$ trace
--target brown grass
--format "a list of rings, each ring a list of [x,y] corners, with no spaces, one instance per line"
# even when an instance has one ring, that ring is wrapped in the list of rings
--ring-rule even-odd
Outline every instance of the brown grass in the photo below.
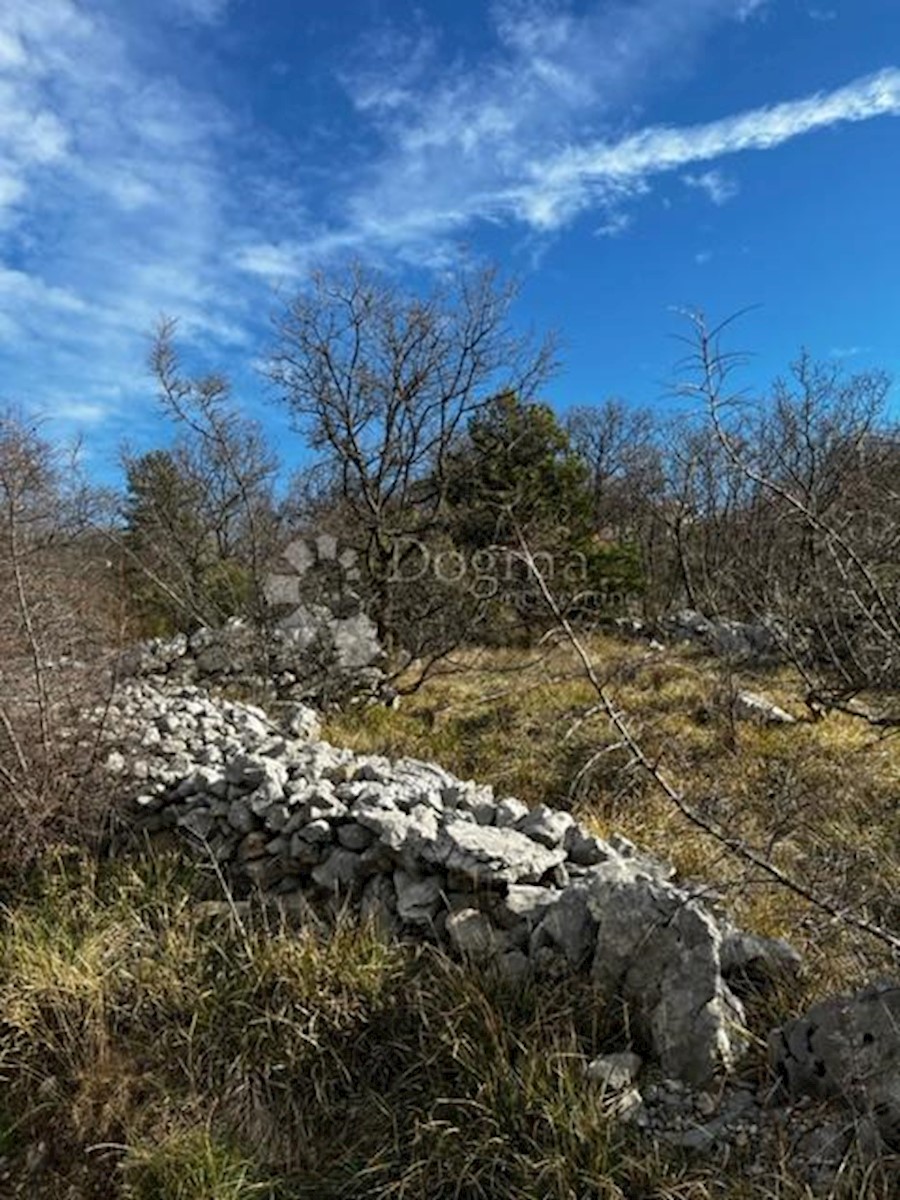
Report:
[[[585,1059],[624,1044],[619,1014],[601,1007],[584,980],[514,989],[452,962],[433,949],[385,945],[371,929],[342,921],[333,933],[272,927],[262,912],[238,926],[230,919],[211,920],[195,902],[209,885],[176,856],[156,855],[128,865],[57,858],[0,915],[0,1195],[43,1200],[507,1200],[812,1200],[812,1193],[777,1152],[750,1178],[743,1159],[698,1160],[648,1142],[614,1120],[582,1075]],[[521,671],[522,655],[502,651],[472,656],[469,673],[436,677],[397,711],[375,707],[329,720],[330,737],[360,749],[430,758],[532,802],[568,804],[599,833],[617,829],[715,887],[746,926],[790,937],[806,955],[805,977],[754,1013],[762,1026],[832,988],[849,986],[887,967],[883,951],[790,895],[753,878],[661,799],[615,747],[570,656],[560,648],[538,667]],[[769,845],[776,860],[896,925],[898,746],[844,717],[779,730],[732,725],[726,699],[732,679],[697,655],[658,655],[598,638],[592,648],[644,742],[704,810],[756,843]],[[883,1170],[851,1161],[825,1200],[889,1200],[897,1185]],[[793,681],[781,673],[741,680],[794,707]],[[747,1068],[757,1076],[766,1069],[758,1053]]]
[[[586,1058],[622,1045],[616,1013],[602,1009],[585,981],[515,988],[452,962],[434,949],[385,946],[370,929],[343,922],[331,937],[264,926],[261,915],[238,927],[229,918],[210,923],[193,902],[199,882],[177,858],[156,858],[138,866],[95,868],[72,862],[53,865],[31,895],[5,912],[0,945],[0,1174],[5,1196],[51,1200],[350,1200],[506,1200],[607,1200],[811,1200],[811,1193],[776,1155],[750,1180],[741,1157],[703,1162],[646,1142],[611,1117],[597,1090],[582,1077]],[[831,1200],[889,1200],[886,1176],[850,1162]]]
[[[816,723],[807,720],[798,683],[787,670],[733,674],[695,652],[648,653],[646,648],[596,636],[590,652],[643,744],[705,816],[769,854],[774,862],[823,894],[893,928],[900,928],[900,737],[883,735],[851,717],[834,714]],[[689,824],[618,746],[602,713],[590,715],[596,699],[568,647],[560,646],[529,670],[519,670],[523,655],[505,651],[472,653],[467,673],[437,675],[397,710],[370,708],[330,719],[325,736],[359,750],[436,759],[459,774],[492,783],[499,794],[515,794],[527,802],[569,807],[598,834],[621,832],[646,849],[673,862],[680,874],[711,883],[740,922],[759,933],[788,937],[805,954],[807,986],[794,998],[799,1006],[820,992],[853,986],[892,967],[885,947],[844,926],[732,858],[716,841]],[[763,727],[731,720],[729,696],[737,685],[760,690],[802,719],[799,725]]]

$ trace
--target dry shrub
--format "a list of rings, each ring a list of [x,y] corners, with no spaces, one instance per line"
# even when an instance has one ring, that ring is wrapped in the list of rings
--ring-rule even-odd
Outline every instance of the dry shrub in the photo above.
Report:
[[[0,864],[6,874],[24,871],[48,843],[95,836],[101,824],[103,789],[97,761],[102,720],[87,715],[93,708],[102,711],[113,686],[108,654],[118,641],[115,589],[99,534],[94,532],[101,497],[80,484],[72,462],[22,417],[8,411],[0,415],[0,819],[4,827]]]

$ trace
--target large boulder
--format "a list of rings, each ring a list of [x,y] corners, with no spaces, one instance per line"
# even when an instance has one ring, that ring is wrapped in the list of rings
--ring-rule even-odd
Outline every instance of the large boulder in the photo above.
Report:
[[[886,981],[866,987],[854,994],[833,996],[812,1006],[804,1016],[787,1022],[769,1036],[770,1057],[790,1094],[842,1097],[857,1111],[874,1122],[884,1142],[895,1151],[900,1151],[900,985]]]
[[[605,994],[622,997],[666,1073],[695,1084],[703,1083],[721,1069],[731,1069],[744,1048],[744,1008],[723,979],[721,958],[722,934],[713,916],[685,891],[662,879],[649,877],[623,860],[614,860],[591,869],[587,906],[598,925],[591,976]]]

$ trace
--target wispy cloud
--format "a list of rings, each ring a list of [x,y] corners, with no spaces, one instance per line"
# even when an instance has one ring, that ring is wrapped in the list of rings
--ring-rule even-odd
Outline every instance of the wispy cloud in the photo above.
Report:
[[[176,37],[220,36],[251,7],[222,0],[161,0],[141,25],[134,6],[107,0],[32,0],[0,7],[0,347],[6,394],[88,422],[108,413],[116,431],[144,420],[150,390],[141,370],[147,332],[161,311],[179,316],[185,336],[207,346],[212,357],[249,343],[249,332],[270,307],[272,283],[295,286],[314,261],[356,252],[434,268],[447,264],[458,240],[485,224],[516,227],[531,252],[583,215],[599,237],[625,236],[635,218],[632,202],[648,193],[659,175],[673,172],[720,204],[737,188],[723,163],[731,154],[773,148],[816,129],[900,112],[900,71],[888,70],[845,87],[687,127],[640,126],[641,116],[668,82],[689,78],[709,37],[729,24],[762,18],[768,6],[760,0],[639,0],[627,4],[557,0],[494,0],[488,10],[488,34],[465,53],[423,17],[406,29],[386,22],[361,33],[337,70],[354,157],[308,162],[286,135],[269,161],[259,150],[275,136],[250,122],[243,100],[215,99],[201,68],[178,75],[169,43]]]
[[[885,115],[900,115],[900,70],[888,69],[827,93],[819,93],[803,99],[760,108],[714,122],[682,128],[651,127],[612,143],[600,141],[573,147],[533,168],[530,181],[510,194],[510,204],[520,218],[547,229],[558,228],[588,206],[646,186],[647,178],[695,164],[706,163],[738,152],[773,149],[801,135],[842,123],[863,121]]]
[[[245,300],[224,276],[220,250],[228,225],[229,191],[222,166],[221,145],[235,133],[230,116],[208,98],[139,67],[123,37],[124,23],[108,19],[101,7],[89,14],[74,0],[33,0],[0,10],[0,306],[5,396],[72,420],[97,420],[102,412],[140,421],[142,405],[149,405],[149,387],[143,367],[147,333],[162,310],[180,315],[185,332],[225,344],[245,338]],[[191,2],[197,14],[213,15],[213,5]]]
[[[364,71],[343,76],[357,107],[383,136],[383,148],[343,200],[343,221],[310,239],[296,238],[284,276],[301,267],[306,255],[364,246],[421,261],[424,254],[440,259],[442,239],[454,239],[474,223],[515,221],[540,234],[558,231],[592,208],[604,213],[600,233],[621,233],[627,201],[647,193],[656,175],[709,165],[736,153],[773,149],[797,137],[838,124],[900,114],[900,71],[889,69],[830,91],[755,109],[705,124],[683,127],[650,126],[617,139],[584,136],[584,129],[601,128],[635,100],[640,81],[667,71],[675,58],[683,69],[703,37],[727,19],[746,21],[768,11],[765,3],[716,0],[689,0],[679,5],[653,0],[615,8],[595,7],[579,18],[567,7],[508,1],[493,8],[501,50],[490,62],[440,71],[433,35],[384,32]],[[721,205],[737,194],[738,183],[719,166],[687,171],[683,179]],[[248,268],[277,266],[285,248],[262,241],[240,260]]]
[[[174,12],[200,24],[207,25],[215,24],[223,20],[227,12],[231,0],[165,0]]]
[[[737,17],[739,21],[746,22],[752,18],[765,14],[768,10],[772,0],[740,0],[737,9]]]
[[[423,36],[416,48],[400,33],[392,53],[385,37],[383,64],[390,103],[373,110],[385,140],[385,155],[373,168],[353,206],[356,221],[408,219],[411,195],[420,210],[432,212],[435,224],[450,228],[474,218],[508,217],[508,195],[532,170],[540,171],[555,147],[621,118],[621,113],[669,80],[688,74],[705,38],[725,21],[750,15],[743,0],[640,0],[628,5],[592,4],[578,16],[568,5],[527,0],[503,0],[491,6],[498,46],[489,57],[437,70],[434,40]],[[373,78],[369,68],[356,85],[350,75],[347,85],[357,105],[372,113]]]
[[[711,169],[697,175],[688,173],[681,178],[687,187],[703,191],[715,205],[722,206],[737,195],[739,191],[739,184],[720,170]]]
[[[611,213],[607,219],[594,230],[596,236],[616,238],[621,236],[633,225],[633,219],[631,215],[621,211]]]
[[[385,25],[364,39],[339,74],[358,114],[382,143],[359,174],[358,184],[342,193],[340,218],[326,229],[269,239],[259,236],[236,251],[238,264],[267,278],[289,279],[302,272],[309,258],[363,247],[402,259],[440,263],[452,253],[452,242],[477,223],[520,222],[540,234],[557,228],[598,201],[602,212],[601,235],[621,234],[628,216],[615,207],[616,194],[627,200],[647,190],[636,172],[618,183],[610,174],[602,194],[586,195],[581,179],[562,180],[557,147],[591,145],[590,136],[613,126],[667,83],[690,75],[706,39],[726,22],[745,22],[765,12],[766,0],[637,0],[627,5],[594,2],[578,11],[564,0],[494,0],[489,9],[495,42],[475,59],[448,57],[438,32],[424,24],[409,29]],[[545,188],[540,181],[548,172],[553,176]]]

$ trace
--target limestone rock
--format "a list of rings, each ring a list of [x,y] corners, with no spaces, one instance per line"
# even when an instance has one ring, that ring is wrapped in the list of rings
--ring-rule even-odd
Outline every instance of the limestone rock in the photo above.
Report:
[[[447,920],[446,927],[451,945],[461,956],[478,961],[492,960],[504,949],[502,937],[485,914],[474,908],[465,908],[450,915]]]
[[[324,861],[312,869],[312,877],[316,884],[327,892],[339,893],[348,889],[356,882],[361,870],[360,855],[339,846],[330,852]]]
[[[800,969],[802,961],[798,952],[784,939],[764,937],[736,929],[727,922],[720,926],[723,935],[720,950],[721,968],[730,983],[745,981],[757,987],[764,987],[776,982],[796,977]]]
[[[721,935],[714,919],[694,900],[670,883],[643,879],[623,861],[596,866],[588,882],[587,906],[598,925],[592,977],[606,995],[620,995],[626,1000],[666,1073],[700,1085],[721,1068],[731,1069],[744,1046],[738,1030],[744,1025],[743,1007],[722,978],[720,957]]]
[[[369,878],[363,888],[360,904],[360,917],[365,922],[371,922],[384,937],[391,937],[397,928],[396,905],[396,894],[391,878],[383,874],[376,874]]]
[[[396,909],[398,917],[405,923],[427,926],[432,923],[437,913],[441,898],[442,882],[438,876],[415,877],[402,870],[397,870],[394,874],[394,884],[396,892]]]
[[[780,724],[789,725],[796,724],[796,718],[764,696],[750,691],[741,690],[734,696],[733,709],[735,719],[754,722],[758,724]]]
[[[884,981],[849,995],[833,996],[812,1006],[805,1016],[786,1023],[770,1035],[770,1058],[791,1093],[842,1097],[860,1113],[873,1119],[886,1145],[900,1151],[900,985]]]
[[[515,884],[509,886],[498,905],[498,914],[504,926],[510,928],[522,921],[526,922],[529,930],[535,926],[549,907],[557,902],[560,894],[558,890],[537,885]]]
[[[588,904],[589,882],[579,881],[562,890],[553,904],[549,906],[531,936],[530,944],[534,952],[547,944],[561,952],[572,969],[579,970],[588,960],[594,951],[597,925]]]
[[[499,829],[514,826],[521,820],[527,817],[529,811],[527,806],[516,798],[508,797],[500,801],[496,806],[494,822]]]
[[[424,846],[422,852],[424,857],[466,877],[473,883],[501,883],[536,882],[565,859],[565,850],[561,848],[547,849],[516,830],[472,825],[452,816],[446,820],[435,844]]]
[[[433,809],[424,804],[416,805],[410,813],[404,813],[390,804],[381,804],[370,801],[359,801],[352,806],[351,814],[358,824],[374,833],[385,845],[398,854],[405,852],[412,854],[423,853],[426,847],[435,847],[438,836],[438,819]]]
[[[642,1066],[642,1058],[630,1050],[603,1055],[592,1060],[585,1069],[586,1077],[592,1082],[598,1083],[605,1089],[621,1091],[633,1087]]]
[[[549,848],[560,847],[565,841],[568,833],[576,824],[571,814],[561,810],[554,810],[543,804],[533,809],[516,824],[515,828],[532,839]]]

